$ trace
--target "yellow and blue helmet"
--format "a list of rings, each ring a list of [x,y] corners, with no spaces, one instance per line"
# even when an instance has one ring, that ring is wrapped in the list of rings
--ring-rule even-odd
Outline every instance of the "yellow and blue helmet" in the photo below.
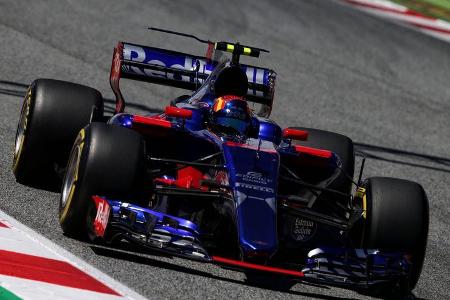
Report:
[[[251,122],[251,113],[247,101],[245,101],[243,97],[231,95],[225,95],[215,99],[211,111],[210,122],[213,127],[225,133],[237,133],[241,135],[247,135]]]

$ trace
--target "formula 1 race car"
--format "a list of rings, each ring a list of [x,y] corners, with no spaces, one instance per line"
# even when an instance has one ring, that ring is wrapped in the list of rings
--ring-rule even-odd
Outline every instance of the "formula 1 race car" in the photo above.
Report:
[[[273,105],[276,74],[273,70],[239,63],[242,55],[257,57],[266,50],[234,43],[204,41],[194,36],[160,29],[153,29],[192,38],[209,45],[204,57],[162,49],[121,42],[114,49],[110,78],[110,83],[116,98],[114,115],[105,116],[103,96],[95,89],[73,83],[49,79],[37,79],[31,85],[24,100],[16,136],[13,169],[17,182],[40,188],[61,188],[59,220],[64,233],[70,236],[89,237],[92,241],[110,244],[132,243],[150,251],[158,251],[203,262],[218,264],[244,271],[250,281],[265,272],[297,280],[341,287],[383,295],[409,292],[414,288],[420,276],[425,254],[428,231],[428,201],[424,190],[419,184],[401,179],[377,177],[362,180],[364,159],[358,177],[354,179],[355,155],[352,140],[346,136],[318,129],[299,127],[280,128],[269,116]],[[194,93],[173,99],[163,113],[147,116],[124,113],[125,101],[118,85],[121,77],[186,89]]]

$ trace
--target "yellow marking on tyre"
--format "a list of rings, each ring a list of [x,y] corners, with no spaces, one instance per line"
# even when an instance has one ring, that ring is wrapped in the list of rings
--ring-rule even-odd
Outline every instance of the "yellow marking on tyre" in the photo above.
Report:
[[[79,133],[79,135],[81,136],[81,140],[83,141],[84,144],[85,134],[84,128],[82,128]]]
[[[13,170],[15,173],[23,150],[23,148],[28,122],[29,112],[30,114],[31,96],[31,88],[30,86],[25,97],[24,103],[24,107],[22,108],[21,115],[21,121],[23,120],[23,131],[22,135],[23,135],[22,139],[20,140],[20,144],[18,150],[14,149],[13,164]],[[17,144],[17,139],[16,142]]]
[[[366,189],[362,187],[358,187],[355,193],[354,199],[361,199],[362,203],[362,215],[363,219],[366,219],[367,213],[367,206]],[[364,248],[365,231],[366,225],[366,221],[362,224],[363,228],[361,238],[361,243],[360,247],[363,248]]]
[[[363,211],[362,215],[364,219],[366,219],[367,203],[366,195],[364,192],[364,195],[362,199],[363,201]]]
[[[79,141],[81,141],[77,146],[78,157],[77,159],[75,168],[73,181],[69,192],[68,199],[66,200],[65,207],[64,207],[60,217],[60,223],[62,223],[65,219],[69,210],[71,203],[75,190],[78,179],[79,165],[81,160],[82,152],[84,146],[85,132],[83,127],[79,133],[75,143]]]

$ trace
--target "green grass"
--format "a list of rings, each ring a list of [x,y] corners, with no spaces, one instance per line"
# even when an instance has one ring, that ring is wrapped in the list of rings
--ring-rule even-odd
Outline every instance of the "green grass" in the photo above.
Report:
[[[5,288],[4,288],[0,286],[0,299],[7,300],[23,300],[17,296],[10,291]]]
[[[441,7],[449,11],[450,11],[450,0],[423,0],[422,2],[428,3],[436,6]]]
[[[450,22],[450,0],[390,0],[397,3],[398,3],[407,7],[411,9],[419,12],[425,15],[445,20]]]

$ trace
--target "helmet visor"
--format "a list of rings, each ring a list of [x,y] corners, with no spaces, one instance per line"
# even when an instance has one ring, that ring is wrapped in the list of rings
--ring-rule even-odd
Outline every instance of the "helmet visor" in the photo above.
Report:
[[[248,121],[227,117],[217,117],[215,123],[223,127],[233,128],[241,134],[244,135],[246,134],[249,126],[249,122]]]

